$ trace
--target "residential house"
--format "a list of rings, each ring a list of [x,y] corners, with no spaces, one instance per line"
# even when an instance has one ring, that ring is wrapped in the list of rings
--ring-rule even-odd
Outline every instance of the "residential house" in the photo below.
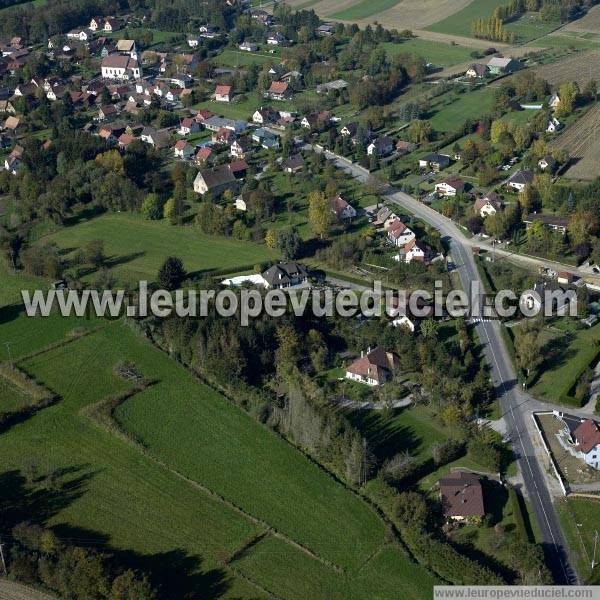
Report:
[[[252,121],[257,124],[264,125],[276,123],[279,119],[279,112],[275,110],[270,107],[261,107],[254,112],[252,117]]]
[[[146,125],[141,132],[140,139],[144,142],[158,149],[166,148],[170,143],[170,135],[167,129],[157,130],[152,127]]]
[[[572,435],[575,445],[576,450],[586,463],[586,464],[595,469],[600,469],[600,424],[592,419],[585,419],[575,430]]]
[[[390,155],[394,150],[394,141],[389,137],[385,136],[381,136],[374,140],[367,148],[367,154],[370,156],[384,157]]]
[[[191,159],[194,155],[194,148],[185,140],[178,140],[175,144],[173,148],[174,154],[175,157],[187,160]]]
[[[331,116],[329,111],[318,111],[305,116],[301,121],[301,125],[303,128],[312,129],[319,126],[324,126],[329,124]]]
[[[377,212],[375,217],[373,220],[373,226],[377,228],[383,228],[386,232],[394,222],[399,220],[399,217],[389,208],[384,206],[380,208]]]
[[[267,37],[267,44],[270,45],[281,45],[285,44],[287,40],[283,34],[279,32],[271,32]]]
[[[348,82],[342,79],[338,79],[325,83],[316,85],[316,90],[318,94],[328,93],[331,91],[336,91],[338,92],[348,87]]]
[[[404,224],[401,220],[397,219],[392,223],[387,231],[388,242],[396,246],[404,248],[409,243],[416,239],[414,232]]]
[[[199,165],[207,164],[214,159],[213,150],[208,146],[204,146],[197,149],[194,158],[194,162]]]
[[[465,183],[460,177],[455,175],[451,175],[435,185],[435,189],[436,193],[442,196],[449,197],[454,197],[464,192],[465,188]]]
[[[324,37],[333,35],[333,30],[334,28],[332,24],[328,23],[323,23],[316,28],[317,35]]]
[[[285,173],[297,173],[303,170],[305,164],[302,155],[296,154],[282,161],[282,167]]]
[[[390,322],[390,326],[403,328],[413,333],[418,329],[421,320],[426,319],[434,318],[434,308],[426,303],[426,301],[418,295],[409,294],[400,296],[394,295],[389,301],[387,308],[387,314],[394,319]]]
[[[504,204],[500,196],[494,192],[490,192],[483,197],[476,200],[474,204],[474,211],[479,214],[483,218],[495,214],[503,208]]]
[[[396,153],[401,156],[405,155],[413,151],[416,146],[412,143],[407,141],[399,140],[396,144],[395,149],[396,147]]]
[[[84,42],[88,40],[89,36],[88,32],[84,29],[76,29],[69,31],[66,35],[67,38],[72,39],[76,39]]]
[[[552,110],[556,110],[559,107],[560,103],[560,98],[558,94],[554,93],[549,97],[548,101],[548,105]]]
[[[16,110],[14,106],[10,100],[1,100],[0,103],[0,113],[16,114]]]
[[[532,290],[526,290],[520,298],[520,302],[523,309],[535,311],[539,313],[542,309],[547,310],[552,314],[566,314],[570,306],[571,301],[576,301],[576,292],[570,289],[566,286],[554,281],[543,280],[535,283]]]
[[[280,100],[280,101],[288,99],[291,97],[291,89],[287,83],[279,81],[273,81],[264,96],[274,100]]]
[[[209,24],[206,24],[199,27],[200,36],[204,38],[211,39],[215,38],[218,35],[216,27]]]
[[[239,182],[234,176],[228,165],[221,165],[213,169],[204,169],[199,171],[193,183],[193,188],[196,193],[203,195],[209,192],[213,194],[218,195],[222,193],[226,190],[237,192],[239,186]]]
[[[199,46],[200,42],[200,38],[198,37],[189,37],[187,40],[188,46],[191,48],[195,48]]]
[[[465,75],[470,78],[482,79],[486,77],[490,74],[490,70],[488,66],[483,64],[477,64],[477,63],[470,66]]]
[[[261,9],[251,9],[250,12],[251,18],[266,26],[271,26],[273,22],[272,15]]]
[[[479,520],[483,518],[486,514],[484,502],[483,489],[479,476],[473,473],[462,471],[453,471],[439,481],[439,485],[443,512],[444,516],[452,520],[458,521]]]
[[[353,137],[356,135],[358,128],[358,123],[356,122],[351,122],[346,125],[340,129],[340,134],[345,137]]]
[[[103,31],[109,33],[116,31],[120,28],[120,24],[118,20],[114,18],[110,17],[106,18],[104,22]]]
[[[185,136],[198,132],[200,128],[199,124],[193,117],[187,117],[181,120],[180,125],[178,131],[179,134]]]
[[[237,137],[234,131],[223,127],[216,131],[212,133],[211,140],[213,144],[222,145],[231,145]]]
[[[509,57],[492,57],[489,61],[487,65],[491,74],[496,75],[504,74],[513,72],[521,68],[520,62],[516,60]]]
[[[12,131],[16,131],[21,123],[20,118],[12,115],[8,116],[4,122],[3,127],[4,129]]]
[[[221,129],[228,129],[237,134],[241,134],[249,127],[245,121],[228,119],[220,117],[212,116],[202,121],[202,125],[209,131],[218,131]]]
[[[244,158],[253,152],[253,147],[252,140],[247,137],[241,137],[232,142],[230,148],[230,152],[231,156],[238,158]]]
[[[519,170],[512,175],[507,182],[507,186],[521,193],[527,185],[531,185],[534,179],[534,175],[532,171],[526,170]]]
[[[232,86],[228,85],[222,85],[220,84],[216,86],[215,93],[215,101],[220,102],[230,102],[232,98]]]
[[[357,212],[355,208],[351,206],[347,200],[346,200],[342,195],[338,195],[331,199],[331,209],[334,214],[338,220],[342,221],[351,219],[357,216]]]
[[[550,155],[546,155],[540,159],[537,164],[539,168],[543,171],[549,170],[553,172],[557,164],[556,160]]]
[[[302,264],[295,262],[283,262],[272,266],[261,274],[266,288],[275,289],[287,288],[303,284],[308,280],[309,274],[306,268]]]
[[[239,50],[249,52],[255,52],[258,50],[258,46],[255,42],[244,41],[238,46]]]
[[[426,255],[424,249],[417,244],[416,239],[411,240],[413,241],[408,242],[404,248],[404,262],[411,263],[413,260],[419,262],[425,262]]]
[[[202,124],[205,120],[210,118],[214,116],[214,114],[209,109],[203,108],[205,109],[201,109],[196,113],[195,120],[200,124]]]
[[[561,129],[562,129],[562,125],[560,121],[555,117],[551,117],[548,123],[546,130],[546,132],[550,133],[554,133]]]
[[[102,19],[99,17],[96,17],[92,18],[89,25],[89,29],[94,32],[98,30],[100,27],[102,23]]]
[[[253,141],[259,144],[262,148],[275,150],[279,148],[279,137],[268,130],[264,128],[260,127],[253,131],[251,136]]]
[[[13,175],[16,175],[22,163],[21,157],[15,155],[12,153],[5,158],[4,163],[4,169]]]
[[[557,283],[561,284],[562,285],[572,285],[574,282],[575,278],[574,274],[569,272],[563,271],[557,273]]]
[[[523,218],[523,221],[528,229],[534,222],[540,222],[550,230],[564,234],[566,233],[569,222],[569,218],[550,215],[532,213]]]
[[[419,167],[421,168],[430,169],[435,172],[437,172],[446,168],[450,165],[450,156],[437,153],[431,153],[419,160]]]
[[[131,143],[136,139],[133,135],[127,133],[123,133],[118,137],[117,142],[117,144],[120,149],[125,150],[126,150]]]
[[[241,159],[237,159],[239,160],[235,160],[228,164],[228,166],[231,172],[236,179],[243,179],[247,174],[249,167],[245,160]]]
[[[393,379],[399,365],[398,357],[393,352],[388,352],[383,348],[379,346],[372,350],[369,348],[366,354],[361,351],[361,357],[357,359],[347,366],[345,377],[350,380],[365,384],[371,386],[380,386]]]
[[[118,109],[114,104],[102,105],[98,110],[98,119],[101,121],[109,120],[115,118],[118,114]]]

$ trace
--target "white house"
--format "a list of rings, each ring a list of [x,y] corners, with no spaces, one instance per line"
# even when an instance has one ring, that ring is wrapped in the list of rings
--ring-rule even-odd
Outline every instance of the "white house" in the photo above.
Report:
[[[557,131],[562,128],[562,125],[560,121],[555,117],[551,117],[551,118],[546,129],[546,132],[551,133],[553,133]]]
[[[341,195],[339,195],[331,199],[331,207],[332,211],[339,220],[347,220],[356,217],[357,213],[356,209],[349,204]]]
[[[474,206],[474,211],[478,213],[483,218],[496,214],[504,206],[501,197],[494,192],[490,192],[485,196],[476,200]]]
[[[241,51],[251,52],[255,52],[258,50],[258,46],[256,43],[245,41],[238,46]]]
[[[402,315],[397,317],[391,321],[391,326],[404,328],[412,333],[414,333],[416,329],[417,325],[417,320],[406,315]]]
[[[548,105],[551,109],[556,110],[560,104],[560,99],[557,93],[553,93],[550,97],[548,101]]]
[[[449,176],[441,182],[435,185],[435,189],[436,193],[446,197],[453,197],[458,194],[463,192],[465,187],[465,183],[457,176]]]
[[[195,48],[199,46],[200,40],[198,37],[193,37],[195,38],[188,38],[187,42],[189,47],[191,48]]]
[[[416,239],[415,233],[401,221],[397,220],[392,225],[388,231],[388,241],[392,244],[398,247],[404,247],[408,244]]]
[[[232,97],[232,87],[229,85],[224,85],[218,84],[215,89],[215,101],[220,102],[230,102]]]
[[[524,188],[532,183],[534,178],[534,175],[532,171],[524,170],[522,171],[518,171],[511,176],[507,183],[508,187],[509,187],[519,192],[523,191]]]
[[[96,17],[92,18],[89,25],[89,29],[92,31],[97,31],[100,27],[102,21],[100,18]]]
[[[406,263],[410,263],[414,260],[417,261],[424,262],[425,258],[425,254],[424,250],[417,245],[416,241],[414,239],[405,245],[404,249],[405,253],[405,257],[404,259]]]
[[[118,20],[114,18],[107,18],[104,22],[104,26],[103,28],[104,32],[110,33],[116,31],[120,28],[120,24]]]
[[[575,443],[575,449],[586,464],[595,469],[600,469],[600,425],[595,421],[591,419],[586,419],[573,431],[572,436]]]
[[[181,120],[178,132],[179,134],[184,136],[189,135],[198,131],[199,131],[200,127],[199,123],[192,117],[188,117]]]
[[[393,352],[387,352],[383,347],[377,347],[372,350],[369,348],[366,354],[361,351],[361,357],[352,362],[346,369],[346,378],[372,387],[382,385],[392,379],[398,367],[398,358]]]
[[[81,41],[87,41],[89,38],[89,36],[85,29],[75,29],[73,30],[68,32],[66,36],[68,38],[73,39],[77,39]]]
[[[175,157],[180,158],[185,160],[189,160],[194,154],[194,148],[185,140],[178,140],[175,144],[173,148]]]

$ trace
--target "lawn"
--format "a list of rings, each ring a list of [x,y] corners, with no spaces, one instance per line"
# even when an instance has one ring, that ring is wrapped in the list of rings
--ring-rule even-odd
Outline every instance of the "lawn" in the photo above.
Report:
[[[245,67],[254,64],[262,65],[269,62],[274,65],[279,63],[279,58],[277,54],[264,53],[260,52],[250,52],[232,49],[228,48],[214,58],[212,62],[221,67],[232,67],[230,68]]]
[[[218,394],[195,380],[185,369],[141,339],[121,322],[113,322],[89,335],[21,362],[20,366],[59,395],[62,400],[0,436],[0,477],[20,479],[14,472],[35,465],[41,480],[52,472],[55,476],[54,489],[62,495],[34,515],[56,528],[59,534],[106,542],[131,559],[143,560],[173,570],[175,561],[187,571],[211,571],[211,579],[220,582],[224,597],[258,597],[228,569],[215,567],[265,530],[280,531],[278,561],[249,549],[251,579],[270,590],[273,580],[282,583],[277,596],[294,599],[305,585],[350,590],[347,579],[362,581],[361,586],[378,585],[380,598],[394,598],[397,588],[415,578],[414,599],[429,595],[433,579],[394,545],[366,563],[367,559],[386,543],[386,527],[369,506],[275,435]],[[82,409],[108,395],[124,391],[129,385],[116,377],[112,368],[120,360],[130,360],[158,383],[126,401],[117,412],[117,418],[149,448],[146,456],[133,445],[97,426]],[[299,551],[287,538],[299,541],[326,562]],[[209,584],[207,579],[177,583],[196,583],[194,598]],[[388,575],[376,585],[379,561]],[[264,522],[260,524],[233,508],[234,504]],[[40,330],[39,324],[24,320],[22,329]],[[339,575],[329,564],[340,564],[349,574]],[[338,597],[365,597],[364,593],[342,595]],[[289,569],[289,564],[303,565],[303,569]]]
[[[234,97],[233,101],[228,103],[212,101],[197,103],[193,108],[197,110],[207,108],[215,114],[232,119],[250,120],[254,112],[263,105],[269,104],[280,110],[288,110],[293,111],[295,108],[292,101],[268,101],[263,98],[256,92],[250,92],[242,96]]]
[[[446,67],[451,66],[469,61],[471,58],[472,49],[464,46],[453,45],[422,39],[417,37],[398,43],[389,42],[380,44],[390,56],[402,53],[411,53],[420,56],[428,62],[437,67]]]
[[[594,554],[595,538],[596,532],[600,532],[600,500],[571,497],[556,503],[557,511],[563,532],[567,540],[567,544],[574,558],[577,570],[584,583],[594,585],[600,584],[600,568],[598,564],[598,555],[596,555],[596,566],[592,572],[591,563]]]
[[[276,259],[277,253],[265,246],[218,236],[209,236],[190,226],[172,226],[164,221],[150,221],[129,213],[108,213],[62,229],[42,238],[45,243],[55,242],[67,257],[92,240],[99,239],[104,241],[108,267],[121,282],[132,282],[142,280],[153,281],[160,266],[166,257],[174,255],[181,257],[188,272],[206,272],[228,268],[232,273],[236,268]],[[86,278],[93,277],[91,272]]]
[[[439,98],[439,102],[433,106],[430,121],[434,129],[442,132],[455,131],[462,127],[465,121],[469,119],[476,119],[490,112],[494,104],[494,91],[490,88],[486,87],[481,89],[466,92],[462,94],[445,94]]]
[[[362,0],[357,3],[352,5],[345,9],[328,15],[336,19],[351,21],[355,21],[367,18],[371,16],[387,10],[397,5],[399,0]]]
[[[568,395],[578,376],[594,359],[598,354],[597,342],[600,338],[600,323],[591,328],[575,329],[561,333],[556,327],[550,332],[552,336],[543,351],[546,359],[542,367],[542,372],[531,391],[535,397],[555,403],[561,403],[561,399]],[[556,325],[562,324],[559,320]]]
[[[443,20],[433,24],[426,28],[428,30],[446,34],[451,34],[469,37],[472,37],[472,22],[478,19],[491,17],[494,9],[500,5],[506,4],[506,0],[473,0],[469,5]]]

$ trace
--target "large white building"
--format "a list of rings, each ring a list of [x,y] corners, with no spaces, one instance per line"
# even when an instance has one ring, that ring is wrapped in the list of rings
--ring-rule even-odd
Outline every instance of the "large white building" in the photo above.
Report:
[[[133,58],[128,54],[119,54],[115,53],[108,55],[102,59],[101,68],[102,77],[106,79],[126,80],[135,79],[139,79],[142,75],[142,70],[141,66],[137,60]]]

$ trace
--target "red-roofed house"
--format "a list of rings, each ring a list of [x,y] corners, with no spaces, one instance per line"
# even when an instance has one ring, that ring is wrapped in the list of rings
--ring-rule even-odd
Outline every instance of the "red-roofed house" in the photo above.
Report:
[[[580,424],[573,432],[572,437],[575,443],[575,449],[580,453],[582,457],[588,465],[595,469],[600,469],[600,424],[591,419],[587,419]]]
[[[405,247],[410,242],[414,241],[416,237],[413,231],[409,228],[400,220],[395,220],[388,230],[388,241],[398,247]]]
[[[199,131],[200,127],[199,123],[195,119],[191,117],[186,118],[182,119],[178,132],[181,135],[189,135],[198,131]]]
[[[366,354],[361,351],[361,357],[357,359],[347,367],[345,378],[372,386],[379,386],[392,379],[398,367],[398,359],[396,355],[385,350],[379,346],[372,350],[369,349]]]
[[[185,140],[178,140],[175,144],[173,148],[175,157],[180,158],[186,160],[190,159],[194,154],[194,148]]]
[[[117,141],[119,147],[123,149],[125,149],[136,139],[135,137],[131,135],[126,133],[122,133],[119,137]]]
[[[203,164],[208,162],[212,160],[213,156],[213,152],[211,148],[207,146],[200,148],[196,151],[194,160],[198,164]]]
[[[197,113],[195,117],[195,119],[198,123],[202,123],[205,120],[209,118],[214,116],[214,114],[208,109],[200,109]]]
[[[217,85],[215,91],[215,101],[222,102],[230,102],[232,98],[232,87],[228,85]]]
[[[337,196],[331,199],[331,207],[332,211],[335,215],[338,220],[345,220],[355,218],[358,212],[340,195]]]
[[[289,87],[288,83],[283,82],[279,81],[273,81],[265,95],[265,96],[274,100],[284,100],[288,99],[291,95],[291,91]]]

